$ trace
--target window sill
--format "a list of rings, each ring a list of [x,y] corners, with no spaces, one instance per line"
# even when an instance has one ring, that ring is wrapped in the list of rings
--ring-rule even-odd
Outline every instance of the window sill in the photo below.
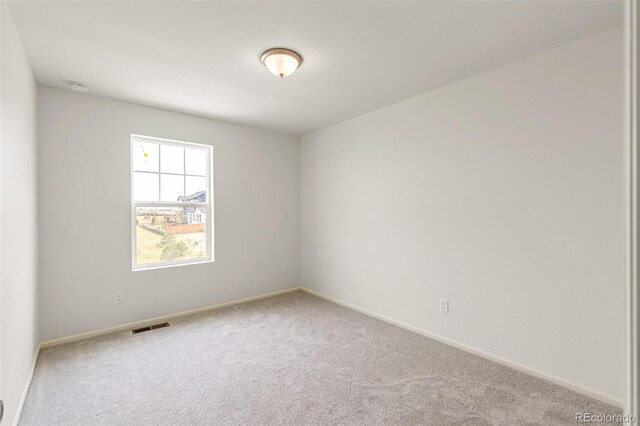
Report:
[[[206,259],[208,260],[189,261],[177,263],[146,266],[132,267],[132,272],[136,272],[152,270],[169,268],[186,266],[202,264],[211,263],[215,261],[212,259]]]

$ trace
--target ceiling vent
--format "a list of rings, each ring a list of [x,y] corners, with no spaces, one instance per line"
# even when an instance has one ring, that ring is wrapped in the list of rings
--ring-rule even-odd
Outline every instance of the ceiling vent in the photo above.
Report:
[[[77,92],[83,93],[87,93],[89,90],[89,86],[81,82],[73,81],[68,81],[67,83],[70,89]]]

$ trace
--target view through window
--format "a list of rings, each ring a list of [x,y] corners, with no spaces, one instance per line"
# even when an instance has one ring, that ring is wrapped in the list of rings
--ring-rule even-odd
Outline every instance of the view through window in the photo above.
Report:
[[[174,265],[212,260],[212,187],[211,179],[212,155],[210,146],[132,135],[131,139],[132,189],[133,269],[142,269],[152,267]]]

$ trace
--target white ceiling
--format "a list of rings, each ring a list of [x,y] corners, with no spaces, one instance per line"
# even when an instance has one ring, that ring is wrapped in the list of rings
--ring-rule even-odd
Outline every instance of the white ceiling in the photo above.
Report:
[[[41,2],[12,2],[9,6],[39,83],[66,88],[65,80],[77,80],[89,84],[91,93],[289,133],[302,134],[469,77],[589,35],[620,25],[622,21],[621,1],[590,2],[586,1],[364,2],[183,2],[141,1]],[[293,76],[279,81],[258,62],[261,52],[270,47],[290,47],[304,55],[304,64]]]

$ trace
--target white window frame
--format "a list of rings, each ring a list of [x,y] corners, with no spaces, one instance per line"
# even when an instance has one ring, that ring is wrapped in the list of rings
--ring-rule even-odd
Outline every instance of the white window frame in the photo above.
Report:
[[[213,147],[210,145],[160,138],[137,134],[130,134],[130,170],[131,190],[130,194],[131,206],[131,248],[132,270],[137,271],[214,262],[214,195],[213,172]],[[133,147],[135,141],[146,141],[159,144],[186,148],[191,147],[208,150],[209,154],[207,164],[206,176],[208,176],[207,183],[207,201],[203,203],[199,202],[136,201],[132,198],[134,193],[133,175],[134,171],[133,160]],[[137,263],[136,216],[136,207],[205,207],[207,212],[207,221],[205,229],[206,247],[206,258],[176,260],[142,264]],[[159,148],[158,155],[159,168],[157,173],[159,180],[159,198],[161,194],[161,174],[169,174],[185,176],[185,186],[187,177],[192,175],[186,174],[186,168],[184,174],[162,173],[160,168],[161,154]],[[147,172],[155,174],[157,172]]]

